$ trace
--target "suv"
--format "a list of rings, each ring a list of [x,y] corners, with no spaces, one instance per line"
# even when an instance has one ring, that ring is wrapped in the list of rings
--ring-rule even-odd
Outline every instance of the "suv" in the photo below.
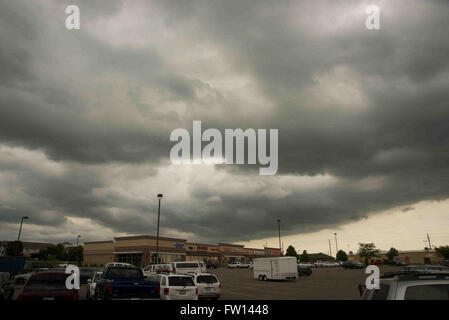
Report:
[[[359,285],[362,300],[449,300],[449,272],[433,272],[429,271],[411,272],[401,271],[399,272],[393,272],[384,274],[380,279],[380,289],[367,289],[363,290],[364,285]]]

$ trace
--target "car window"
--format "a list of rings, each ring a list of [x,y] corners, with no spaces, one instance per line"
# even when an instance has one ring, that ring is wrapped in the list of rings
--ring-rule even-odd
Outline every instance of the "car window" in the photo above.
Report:
[[[199,283],[217,283],[218,281],[216,277],[211,275],[200,275],[202,276],[197,276],[196,281]]]
[[[449,285],[445,284],[435,284],[433,285],[425,285],[409,286],[406,290],[404,299],[407,300],[449,300]]]
[[[176,268],[182,269],[183,268],[199,268],[198,263],[177,263],[176,266]]]
[[[50,291],[56,291],[67,290],[65,282],[69,274],[39,274],[31,277],[26,285],[23,290],[25,292]]]
[[[169,277],[169,286],[194,286],[194,283],[191,277]]]
[[[138,269],[124,268],[114,268],[109,270],[109,276],[112,278],[120,278],[124,279],[129,278],[139,278],[142,276],[141,275]]]

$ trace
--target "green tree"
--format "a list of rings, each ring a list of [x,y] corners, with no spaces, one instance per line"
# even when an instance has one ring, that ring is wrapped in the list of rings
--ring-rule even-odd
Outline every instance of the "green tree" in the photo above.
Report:
[[[435,252],[436,250],[437,254],[445,258],[445,259],[449,259],[449,245],[447,245],[445,246],[435,247]]]
[[[75,261],[79,266],[83,260],[83,247],[81,246],[76,247],[68,248],[67,253],[69,262],[70,261]]]
[[[20,241],[15,240],[17,241],[12,241],[7,244],[6,249],[6,255],[9,256],[21,256],[23,253],[23,243]]]
[[[60,260],[64,261],[67,260],[67,253],[65,249],[63,244],[58,244],[55,246],[50,246],[47,248],[49,260]]]
[[[299,256],[300,261],[303,262],[309,262],[309,256],[306,250],[303,250],[303,253],[300,255]]]
[[[359,247],[358,252],[359,256],[365,259],[365,263],[368,265],[372,259],[373,258],[379,255],[379,250],[375,247],[374,243],[359,243]]]
[[[345,251],[341,250],[340,249],[337,253],[336,258],[336,260],[341,261],[347,261],[348,259],[348,257]]]
[[[391,247],[389,251],[386,254],[389,260],[391,260],[395,257],[399,255],[399,254],[398,250],[393,247]]]
[[[285,256],[289,256],[298,257],[298,255],[295,249],[291,244],[287,249],[285,255]]]

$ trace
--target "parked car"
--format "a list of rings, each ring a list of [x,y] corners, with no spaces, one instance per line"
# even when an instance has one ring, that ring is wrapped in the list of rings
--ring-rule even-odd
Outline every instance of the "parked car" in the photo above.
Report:
[[[195,284],[198,289],[198,299],[208,298],[213,299],[217,299],[221,296],[221,292],[222,288],[221,284],[217,277],[213,274],[207,273],[197,274],[192,276]]]
[[[13,296],[14,292],[14,287],[10,272],[0,272],[0,300],[11,300]]]
[[[449,272],[406,272],[402,271],[397,273],[391,272],[380,277],[380,289],[366,289],[364,285],[359,285],[361,299],[366,300],[449,300]]]
[[[195,284],[191,276],[179,274],[158,274],[159,284],[159,294],[161,300],[198,300],[198,289]]]
[[[343,263],[343,268],[346,269],[363,269],[364,266],[363,263],[356,261],[348,260]]]
[[[375,265],[380,266],[378,265],[383,265],[383,261],[378,259],[374,260],[371,260],[370,263],[371,265]]]
[[[145,277],[146,277],[160,273],[174,273],[175,271],[174,267],[170,264],[156,264],[152,265],[149,265],[144,268],[143,269],[143,273]]]
[[[217,263],[213,262],[209,260],[207,260],[206,262],[205,260],[206,268],[212,269],[216,269],[218,267]]]
[[[87,300],[94,299],[95,295],[95,291],[97,282],[101,277],[103,273],[102,271],[98,271],[94,273],[91,279],[88,279],[88,281]]]
[[[251,264],[247,262],[241,262],[238,264],[238,268],[249,268]]]
[[[240,264],[240,262],[233,262],[228,264],[228,268],[238,268]]]
[[[97,271],[97,269],[93,268],[86,268],[82,267],[84,268],[80,268],[80,283],[81,285],[86,284],[88,284],[88,280],[93,278],[94,275]]]
[[[66,279],[70,275],[64,272],[45,271],[34,274],[29,278],[24,287],[21,294],[18,296],[17,300],[78,300],[78,289],[67,289],[66,284]]]
[[[106,268],[101,278],[97,282],[94,295],[94,299],[101,299],[105,300],[116,299],[141,299],[158,298],[158,283],[156,282],[146,280],[141,269],[136,267],[124,266],[112,266],[107,268]]]
[[[312,270],[310,266],[305,265],[301,264],[298,264],[297,266],[298,276],[310,276],[312,274]]]
[[[105,269],[109,267],[115,266],[124,267],[133,267],[135,266],[129,263],[117,262],[110,262],[106,264]]]
[[[207,267],[205,262],[203,261],[199,261],[200,268],[201,272],[207,272]]]
[[[13,280],[14,284],[14,285],[19,286],[23,286],[26,282],[35,272],[29,272],[27,273],[15,275]]]
[[[199,273],[203,272],[204,264],[200,264],[200,262],[198,261],[183,261],[181,262],[172,262],[171,264],[174,268],[176,274],[184,274],[195,273]]]
[[[449,267],[438,265],[409,265],[401,268],[401,271],[411,272],[428,271],[444,271],[449,272]]]
[[[449,259],[447,259],[443,261],[440,263],[440,265],[449,267]]]

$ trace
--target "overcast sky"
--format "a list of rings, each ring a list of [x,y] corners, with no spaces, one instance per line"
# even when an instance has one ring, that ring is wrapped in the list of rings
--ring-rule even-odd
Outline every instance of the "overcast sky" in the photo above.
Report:
[[[161,235],[213,243],[226,242],[276,246],[276,220],[281,218],[285,246],[293,242],[299,249],[328,252],[328,240],[336,231],[342,239],[341,248],[355,250],[358,242],[374,242],[384,249],[394,244],[400,249],[421,249],[426,232],[433,234],[438,245],[449,244],[449,131],[449,3],[445,1],[400,0],[394,1],[213,1],[209,0],[189,1],[18,1],[0,0],[0,239],[16,239],[20,217],[29,216],[23,231],[23,240],[54,241],[74,241],[78,233],[84,241],[102,240],[129,234],[156,234],[157,193],[162,193]],[[260,176],[256,165],[171,165],[169,132],[177,128],[192,130],[192,120],[201,120],[204,128],[279,129],[279,170],[275,176]],[[81,12],[81,30],[65,29],[65,7],[77,3]],[[368,30],[365,26],[367,5],[379,5],[381,30]]]

